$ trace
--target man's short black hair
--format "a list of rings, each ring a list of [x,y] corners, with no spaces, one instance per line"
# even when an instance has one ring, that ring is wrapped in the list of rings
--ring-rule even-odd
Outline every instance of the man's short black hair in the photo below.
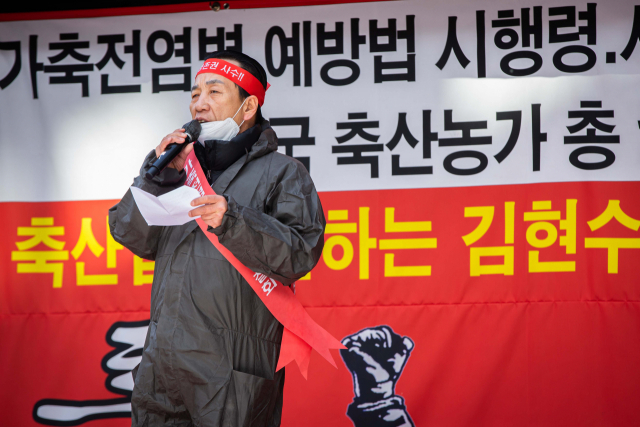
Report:
[[[221,50],[209,54],[206,56],[205,61],[208,59],[213,58],[224,60],[234,60],[239,63],[240,67],[248,72],[258,79],[258,80],[266,90],[267,84],[267,79],[266,72],[259,62],[245,54],[240,52],[228,50]],[[239,91],[240,99],[244,101],[250,94],[240,86],[234,83]],[[263,120],[260,106],[258,106],[256,117],[256,124],[260,124]]]

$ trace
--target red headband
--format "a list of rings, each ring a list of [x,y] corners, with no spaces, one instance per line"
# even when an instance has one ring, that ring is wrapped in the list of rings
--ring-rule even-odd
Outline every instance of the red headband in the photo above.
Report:
[[[259,105],[262,106],[264,102],[265,93],[266,91],[258,79],[243,69],[227,61],[215,58],[211,58],[206,60],[199,71],[197,72],[196,77],[202,73],[213,73],[221,75],[232,81],[242,88],[251,95],[255,95],[258,99]],[[271,85],[267,83],[267,90]]]

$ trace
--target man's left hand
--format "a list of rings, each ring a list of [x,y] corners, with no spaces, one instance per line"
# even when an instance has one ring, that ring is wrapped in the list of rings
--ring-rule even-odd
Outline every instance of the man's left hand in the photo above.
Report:
[[[223,196],[217,195],[207,195],[194,199],[191,203],[192,206],[204,205],[190,211],[189,214],[190,217],[196,217],[200,216],[205,223],[214,228],[220,226],[224,215],[228,208],[227,200]]]

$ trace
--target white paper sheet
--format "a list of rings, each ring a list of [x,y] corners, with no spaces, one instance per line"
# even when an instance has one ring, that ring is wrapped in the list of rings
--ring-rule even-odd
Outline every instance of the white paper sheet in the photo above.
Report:
[[[196,208],[190,205],[191,201],[201,196],[196,189],[187,186],[183,186],[170,192],[158,197],[144,191],[136,187],[130,187],[133,196],[138,208],[148,224],[158,226],[175,226],[184,224],[195,219],[188,216],[188,212]]]

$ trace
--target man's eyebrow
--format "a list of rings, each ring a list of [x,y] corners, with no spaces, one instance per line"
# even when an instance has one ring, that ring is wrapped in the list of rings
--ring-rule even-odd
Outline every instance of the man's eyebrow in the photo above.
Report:
[[[217,79],[213,79],[206,82],[205,85],[210,85],[218,83],[219,84],[224,84],[221,80]],[[196,85],[192,86],[191,91],[193,91],[198,88],[198,87],[197,83]]]

